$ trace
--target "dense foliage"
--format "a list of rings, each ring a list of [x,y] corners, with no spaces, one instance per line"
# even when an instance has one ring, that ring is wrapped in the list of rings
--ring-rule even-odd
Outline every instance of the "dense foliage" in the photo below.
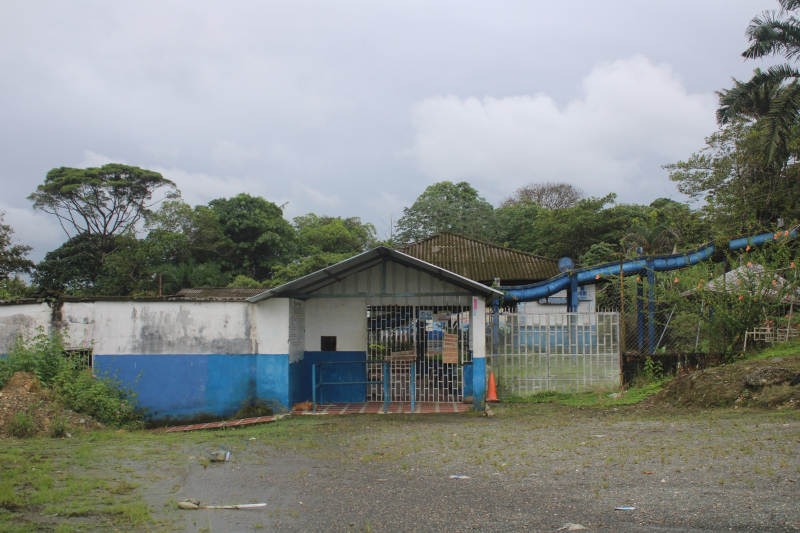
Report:
[[[72,356],[66,349],[65,339],[58,331],[46,332],[40,327],[35,333],[18,337],[8,355],[0,359],[0,389],[15,372],[29,372],[35,375],[43,387],[50,390],[65,408],[93,417],[104,425],[115,428],[122,427],[138,427],[142,425],[143,412],[138,406],[137,394],[133,389],[132,384],[125,384],[114,376],[93,374],[92,369],[85,367],[80,358]]]

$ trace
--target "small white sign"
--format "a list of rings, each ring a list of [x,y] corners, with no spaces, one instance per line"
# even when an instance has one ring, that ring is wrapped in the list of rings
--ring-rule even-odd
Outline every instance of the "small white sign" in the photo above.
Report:
[[[422,320],[429,321],[433,319],[433,312],[430,310],[420,310],[419,313],[419,319]]]

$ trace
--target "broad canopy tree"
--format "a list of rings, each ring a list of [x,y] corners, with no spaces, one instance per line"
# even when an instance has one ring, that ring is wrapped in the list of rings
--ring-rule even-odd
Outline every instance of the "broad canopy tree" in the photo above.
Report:
[[[137,167],[118,164],[108,164],[98,168],[81,169],[62,167],[54,169],[47,173],[45,180],[29,198],[36,209],[56,216],[68,237],[82,236],[86,245],[91,249],[96,261],[102,266],[106,257],[118,249],[117,236],[135,233],[136,226],[151,213],[151,208],[166,198],[171,198],[179,195],[174,183],[166,179],[159,173]],[[163,197],[153,197],[158,192],[164,191]]]
[[[297,255],[297,240],[295,231],[289,222],[284,219],[282,209],[274,203],[262,198],[242,193],[234,197],[216,199],[209,202],[210,209],[218,218],[222,233],[229,239],[232,247],[231,251],[222,261],[223,269],[231,275],[245,275],[259,282],[270,279],[275,269],[292,261]]]
[[[497,242],[500,234],[493,206],[479,196],[478,191],[466,182],[455,183],[444,181],[429,186],[416,200],[412,206],[403,210],[403,215],[398,221],[396,238],[401,242],[409,242],[416,241],[440,232],[451,232],[489,242]]]

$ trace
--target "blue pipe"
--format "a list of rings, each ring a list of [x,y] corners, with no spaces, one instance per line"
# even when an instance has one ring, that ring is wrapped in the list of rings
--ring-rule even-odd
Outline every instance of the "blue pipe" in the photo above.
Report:
[[[531,284],[518,286],[503,286],[497,287],[520,302],[529,302],[550,296],[573,286],[573,277],[577,279],[577,285],[593,284],[601,277],[619,276],[622,268],[622,275],[627,276],[645,273],[650,262],[653,272],[677,270],[698,264],[714,256],[717,247],[711,242],[696,249],[676,254],[646,256],[621,262],[616,262],[578,269],[562,273],[548,280]],[[760,246],[775,241],[777,233],[764,233],[754,236],[731,239],[727,244],[728,251],[738,251],[750,246]],[[795,238],[798,234],[797,229],[791,229],[788,234],[778,238]]]

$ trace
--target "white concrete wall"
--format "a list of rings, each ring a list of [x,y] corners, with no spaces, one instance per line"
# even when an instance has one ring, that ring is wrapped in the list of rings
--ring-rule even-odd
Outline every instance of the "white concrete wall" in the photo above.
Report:
[[[288,354],[288,299],[273,299],[257,304],[243,302],[127,301],[65,302],[55,314],[47,304],[0,305],[0,353],[7,353],[15,337],[22,331],[33,332],[39,325],[49,330],[56,319],[65,328],[68,335],[68,346],[73,348],[84,347],[91,342],[95,354],[111,355],[130,354]]]
[[[526,302],[519,305],[518,313],[537,314],[558,314],[567,312],[567,307],[566,303],[562,305],[555,304],[541,304],[538,302]],[[591,313],[595,312],[595,303],[596,299],[595,292],[595,285],[588,285],[582,286],[578,289],[584,290],[588,300],[579,300],[578,313]],[[564,290],[552,295],[556,298],[564,298],[566,302],[567,291]]]
[[[307,351],[320,351],[320,336],[337,336],[337,351],[365,351],[367,340],[367,318],[366,303],[364,299],[350,298],[320,298],[307,300],[305,307],[306,326],[305,345]]]
[[[44,328],[48,331],[51,323],[52,311],[50,307],[46,304],[36,304],[4,305],[0,306],[0,354],[6,354],[11,348],[16,337],[21,334],[31,333],[35,333],[35,329],[40,326]]]
[[[257,344],[257,353],[266,354],[289,354],[289,300],[284,298],[271,298],[255,304],[249,304],[255,307],[256,338]]]

